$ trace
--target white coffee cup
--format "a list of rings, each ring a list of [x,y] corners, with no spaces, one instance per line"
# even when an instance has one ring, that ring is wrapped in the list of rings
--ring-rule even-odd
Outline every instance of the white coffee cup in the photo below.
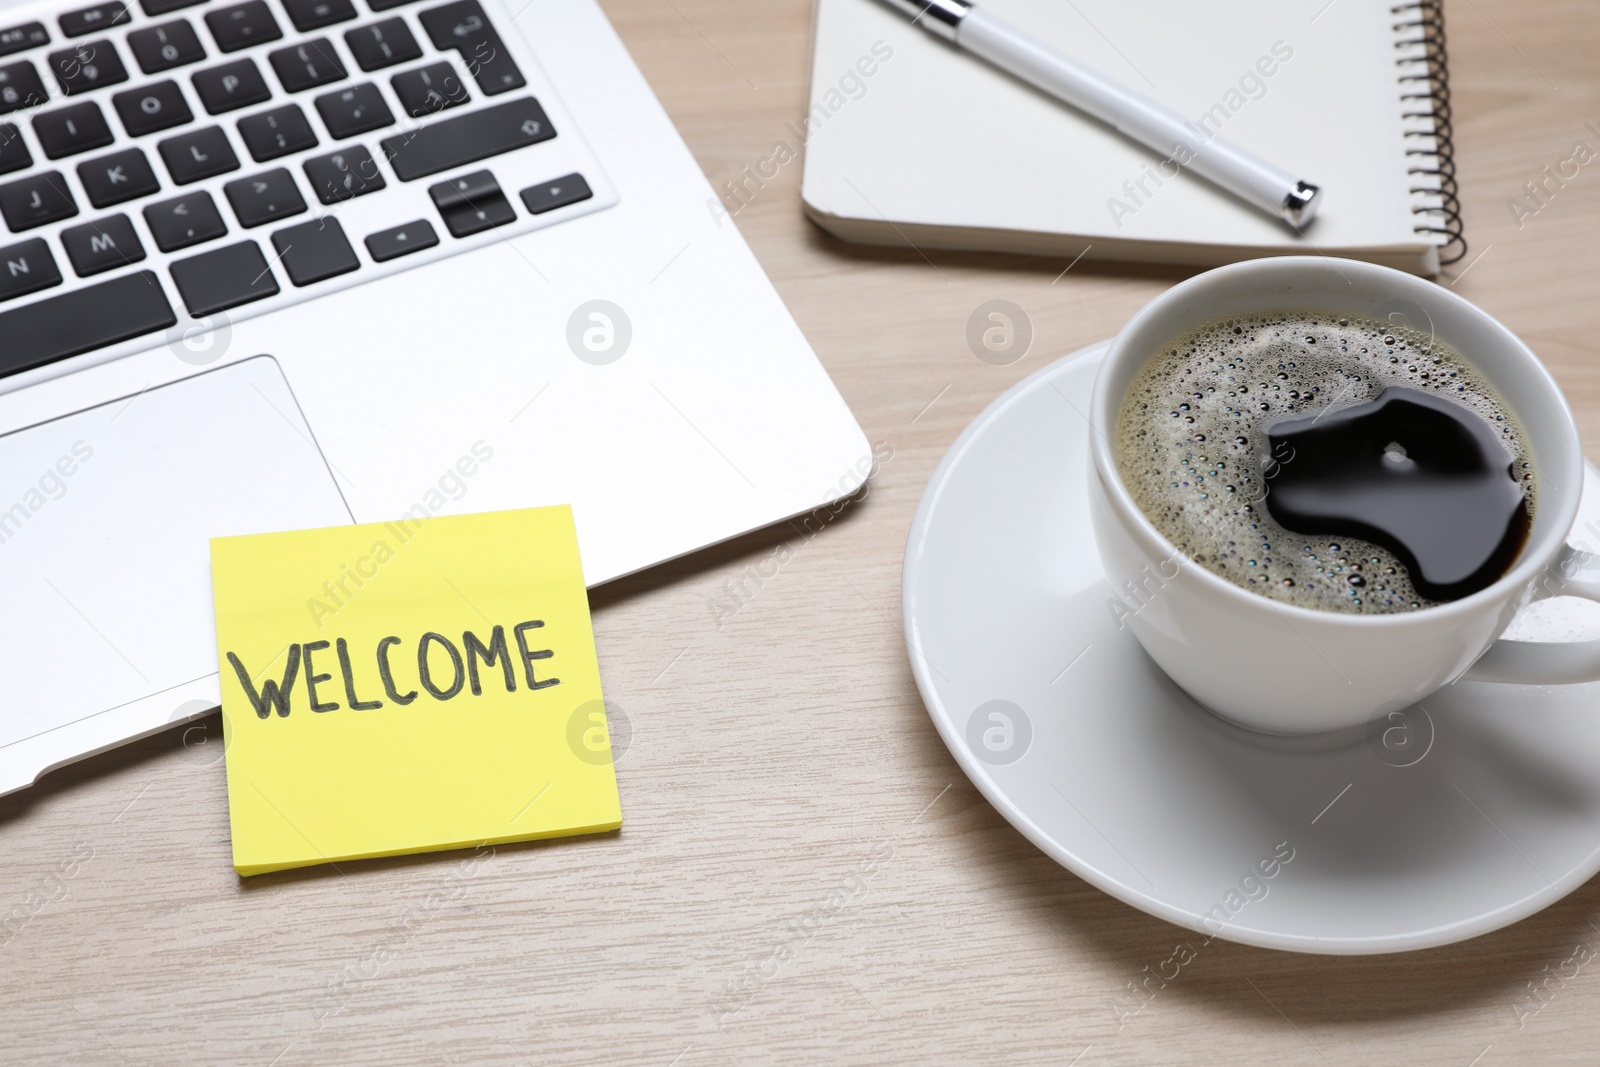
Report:
[[[1170,289],[1140,310],[1115,339],[1097,376],[1092,413],[1091,517],[1107,580],[1132,608],[1123,620],[1157,664],[1202,705],[1241,726],[1277,734],[1304,734],[1355,727],[1417,702],[1457,679],[1546,684],[1600,680],[1600,641],[1541,643],[1498,640],[1519,608],[1534,599],[1562,594],[1600,600],[1600,561],[1567,545],[1584,481],[1583,455],[1573,416],[1555,381],[1533,353],[1500,322],[1444,287],[1388,268],[1324,257],[1285,257],[1240,263],[1201,274]],[[1534,520],[1524,549],[1506,574],[1487,588],[1455,601],[1406,613],[1362,615],[1307,609],[1252,593],[1185,557],[1140,511],[1116,470],[1113,439],[1124,393],[1140,369],[1179,335],[1212,318],[1283,308],[1308,308],[1381,319],[1397,316],[1458,349],[1514,410],[1529,441],[1538,494]]]

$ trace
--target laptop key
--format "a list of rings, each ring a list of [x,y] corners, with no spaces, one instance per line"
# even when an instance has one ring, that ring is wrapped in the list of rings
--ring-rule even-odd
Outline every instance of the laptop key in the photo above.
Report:
[[[0,123],[0,175],[15,172],[31,165],[33,160],[19,129],[14,124]]]
[[[315,104],[331,134],[337,139],[344,139],[391,125],[396,121],[377,87],[368,82],[317,97]]]
[[[21,109],[40,106],[48,102],[48,93],[34,66],[26,60],[0,67],[0,114],[7,114]]]
[[[49,33],[41,23],[35,21],[0,30],[0,57],[49,43]]]
[[[414,0],[368,0],[368,7],[374,12],[381,12],[389,10],[414,2]]]
[[[509,224],[515,220],[515,211],[503,195],[496,196],[441,212],[442,219],[454,237],[465,238],[489,229]]]
[[[61,284],[62,278],[44,239],[37,238],[0,249],[0,301],[5,301]]]
[[[146,74],[153,74],[201,61],[207,56],[193,26],[185,20],[177,20],[161,25],[129,32],[127,42],[141,70]]]
[[[412,117],[425,117],[470,101],[469,93],[450,63],[443,62],[395,75],[390,81],[403,110]]]
[[[137,137],[191,122],[194,117],[181,91],[175,82],[168,80],[150,84],[114,95],[111,100],[129,136]]]
[[[170,273],[191,316],[198,318],[272,296],[281,290],[256,241],[245,241],[171,263]]]
[[[298,288],[356,270],[360,264],[338,220],[330,215],[322,218],[280,230],[273,234],[272,241],[280,261],[293,284]]]
[[[126,5],[118,0],[103,3],[66,13],[59,17],[58,23],[64,36],[74,38],[99,30],[126,24],[131,20]]]
[[[477,111],[437,121],[381,142],[381,147],[401,181],[411,181],[482,160],[555,137],[556,133],[537,101],[532,98],[520,98]]]
[[[375,161],[363,146],[353,145],[342,151],[306,160],[304,168],[313,190],[322,204],[329,205],[352,199],[385,188],[386,183]]]
[[[284,7],[295,27],[303,33],[356,18],[357,14],[351,0],[284,0]]]
[[[493,174],[488,169],[476,172],[438,183],[430,187],[428,191],[435,205],[441,212],[503,194]]]
[[[369,72],[420,58],[422,54],[420,46],[402,18],[393,18],[351,30],[345,33],[346,43],[361,69]]]
[[[161,141],[157,147],[174,181],[178,184],[187,184],[238,169],[240,165],[222,129],[218,127],[208,127]]]
[[[307,207],[296,186],[292,176],[286,169],[281,168],[228,183],[222,188],[243,227],[252,228],[305,212]]]
[[[214,115],[259,103],[270,99],[271,93],[263,77],[252,60],[245,58],[195,73],[191,80],[207,112]]]
[[[63,175],[55,170],[31,175],[0,186],[0,212],[12,232],[20,232],[77,215],[78,209]]]
[[[489,171],[481,171],[431,186],[429,192],[447,227],[455,238],[464,238],[489,229],[507,224],[515,220],[515,212]]]
[[[344,79],[347,74],[334,48],[327,38],[318,38],[287,48],[272,52],[268,58],[284,88],[292,94]]]
[[[118,214],[94,222],[77,225],[63,230],[59,236],[75,271],[82,278],[145,260],[146,253],[127,215]]]
[[[147,206],[142,213],[159,250],[170,253],[227,235],[227,228],[211,196],[202,190],[181,197]]]
[[[585,179],[579,173],[572,173],[560,178],[522,190],[520,196],[529,212],[535,215],[590,199],[593,194]]]
[[[104,208],[158,192],[161,185],[142,150],[131,148],[80,164],[77,169],[80,180],[92,205],[97,208]]]
[[[238,124],[239,133],[253,159],[259,163],[317,146],[318,139],[298,105],[290,104],[285,106],[241,119]]]
[[[439,245],[439,239],[431,223],[424,219],[421,219],[369,235],[365,240],[366,247],[375,262],[382,263],[418,251]]]
[[[248,2],[206,13],[205,20],[219,49],[226,53],[281,39],[282,33],[264,0],[246,0]]]
[[[107,38],[81,44],[74,48],[49,54],[46,62],[66,95],[74,95],[126,81],[128,74],[113,45]]]
[[[36,114],[32,125],[48,158],[56,159],[112,144],[114,137],[98,105],[92,102],[84,102]]]
[[[523,87],[526,82],[498,34],[491,25],[478,0],[456,0],[456,2],[422,12],[420,19],[436,48],[442,51],[458,51],[484,95],[494,95]]]
[[[207,0],[140,0],[142,8],[147,16],[154,18],[178,10],[199,5]]]
[[[0,335],[6,342],[0,346],[0,375],[9,375],[170,327],[177,321],[154,273],[142,271],[64,293],[0,313]]]

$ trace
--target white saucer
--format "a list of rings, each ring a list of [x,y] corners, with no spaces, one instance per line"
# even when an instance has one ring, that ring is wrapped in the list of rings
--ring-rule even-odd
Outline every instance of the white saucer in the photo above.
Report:
[[[1600,688],[1459,684],[1373,728],[1326,739],[1279,739],[1234,728],[1200,708],[1160,672],[1113,616],[1086,513],[1087,411],[1104,343],[1047,366],[999,397],[959,438],[932,477],[913,523],[904,566],[903,604],[912,668],[933,722],[964,771],[998,810],[1042,850],[1082,878],[1139,909],[1188,928],[1256,946],[1317,953],[1358,954],[1403,951],[1447,944],[1504,927],[1549,905],[1600,871]],[[1549,600],[1520,630],[1594,631],[1593,616]],[[1578,527],[1600,518],[1600,478],[1591,466]]]

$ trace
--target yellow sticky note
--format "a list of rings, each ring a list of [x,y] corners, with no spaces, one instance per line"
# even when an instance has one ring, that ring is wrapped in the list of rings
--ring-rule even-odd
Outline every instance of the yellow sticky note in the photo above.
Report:
[[[589,611],[570,508],[563,506],[214,539],[211,548],[234,867],[243,875],[321,863],[616,829],[621,817]]]

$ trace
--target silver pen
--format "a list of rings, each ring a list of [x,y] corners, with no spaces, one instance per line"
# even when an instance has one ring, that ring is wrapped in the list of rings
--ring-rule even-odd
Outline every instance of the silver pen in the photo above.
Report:
[[[1310,223],[1321,202],[1320,188],[1214,135],[1164,105],[1121,86],[966,0],[887,0],[924,29],[1103,122],[1248,203],[1300,229]]]

